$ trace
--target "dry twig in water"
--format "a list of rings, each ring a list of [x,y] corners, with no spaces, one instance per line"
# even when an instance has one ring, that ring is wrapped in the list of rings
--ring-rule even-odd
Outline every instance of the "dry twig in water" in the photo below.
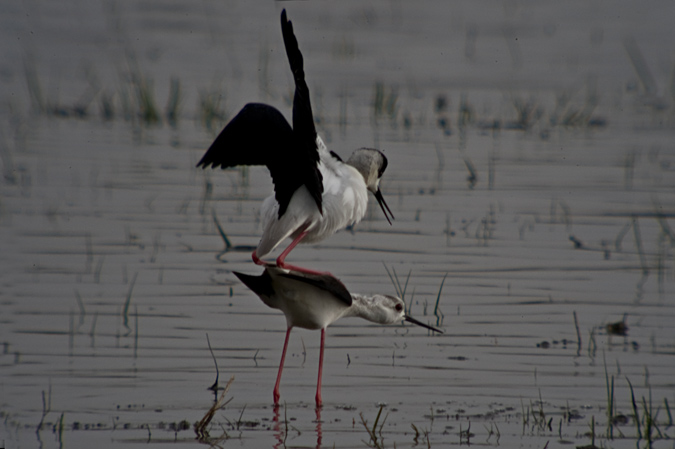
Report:
[[[208,444],[210,436],[206,428],[214,417],[216,411],[224,407],[230,400],[224,402],[225,396],[234,380],[234,376],[232,376],[226,384],[222,393],[218,400],[213,404],[200,421],[194,424],[194,428],[198,441]]]

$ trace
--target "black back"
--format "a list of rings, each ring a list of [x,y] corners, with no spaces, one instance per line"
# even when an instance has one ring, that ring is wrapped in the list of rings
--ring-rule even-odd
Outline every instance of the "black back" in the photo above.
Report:
[[[337,298],[343,302],[349,307],[352,303],[352,297],[350,293],[341,281],[329,274],[321,275],[317,275],[307,274],[295,271],[288,272],[279,272],[279,276],[284,277],[308,284],[318,289],[324,290]],[[275,292],[272,277],[266,268],[261,275],[257,276],[249,275],[237,272],[233,272],[244,284],[258,296],[272,297]]]

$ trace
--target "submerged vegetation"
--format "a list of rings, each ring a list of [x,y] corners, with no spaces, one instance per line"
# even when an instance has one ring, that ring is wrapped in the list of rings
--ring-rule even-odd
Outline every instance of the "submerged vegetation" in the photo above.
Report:
[[[194,109],[188,110],[184,107],[185,91],[184,85],[178,77],[170,76],[163,109],[157,99],[154,79],[143,70],[134,56],[127,56],[125,69],[120,72],[118,87],[104,86],[92,68],[87,66],[85,76],[87,82],[77,100],[71,105],[49,95],[43,84],[50,82],[42,79],[36,62],[30,58],[24,58],[24,77],[31,104],[32,113],[60,118],[95,119],[110,121],[121,118],[135,126],[154,127],[165,125],[175,128],[182,120],[197,120],[211,136],[217,133],[228,118],[224,105],[226,97],[226,90],[216,82],[208,87],[197,87],[197,101]],[[589,93],[581,104],[573,102],[575,95],[570,93],[556,94],[554,107],[548,108],[534,97],[524,99],[517,93],[507,95],[513,107],[513,118],[482,116],[477,112],[478,108],[470,103],[470,95],[462,92],[456,112],[451,109],[452,100],[445,94],[428,94],[426,111],[413,111],[402,101],[399,86],[376,81],[373,87],[371,123],[374,128],[385,127],[407,131],[428,126],[427,115],[431,116],[444,137],[452,136],[457,128],[461,133],[469,127],[484,131],[531,131],[537,127],[542,140],[548,138],[553,127],[571,128],[606,127],[606,119],[593,114],[599,102],[597,94]],[[349,96],[345,90],[339,97],[339,118],[330,121],[339,124],[342,130],[348,124]],[[469,158],[464,160],[475,184],[476,173]],[[328,122],[317,111],[317,124],[324,127]]]
[[[605,410],[605,423],[597,418],[604,410],[580,404],[574,407],[572,400],[557,406],[544,399],[540,389],[535,399],[521,400],[520,408],[502,405],[487,413],[472,413],[468,411],[449,411],[453,406],[450,400],[446,405],[432,404],[429,413],[422,416],[401,415],[397,407],[384,404],[362,411],[349,406],[326,407],[314,410],[316,428],[308,436],[296,427],[300,415],[313,412],[307,404],[275,406],[268,410],[251,411],[259,418],[243,419],[248,405],[229,406],[237,395],[233,375],[201,416],[198,412],[180,421],[128,422],[115,418],[112,423],[75,421],[68,418],[68,413],[53,410],[51,386],[42,392],[42,418],[34,429],[39,441],[45,433],[51,432],[61,444],[74,432],[110,430],[116,441],[133,440],[144,434],[147,443],[188,441],[194,439],[211,447],[225,447],[228,440],[249,440],[263,435],[283,447],[314,438],[320,447],[323,443],[332,448],[334,438],[340,438],[340,431],[333,433],[327,425],[350,421],[350,431],[360,435],[363,446],[378,449],[406,446],[442,447],[448,444],[501,446],[513,444],[514,429],[520,421],[522,437],[535,437],[549,446],[553,444],[573,445],[581,449],[611,447],[616,443],[634,440],[637,448],[661,447],[656,443],[668,443],[675,439],[672,412],[667,397],[659,405],[653,402],[650,388],[646,388],[647,395],[637,398],[630,380],[625,378],[630,394],[630,411],[620,412],[611,390]],[[5,422],[15,426],[20,425],[9,415],[0,413]],[[124,409],[142,411],[142,406],[129,404]],[[372,423],[367,416],[374,416]],[[269,417],[260,419],[261,414]]]

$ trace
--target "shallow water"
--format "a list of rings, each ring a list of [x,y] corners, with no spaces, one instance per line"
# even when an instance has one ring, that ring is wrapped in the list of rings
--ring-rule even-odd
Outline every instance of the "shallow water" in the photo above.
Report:
[[[614,447],[646,446],[645,415],[656,416],[655,447],[672,447],[669,407],[675,402],[674,262],[675,172],[671,9],[667,3],[647,10],[635,3],[460,3],[449,8],[437,1],[420,8],[403,2],[249,4],[124,2],[11,2],[2,7],[0,156],[3,170],[0,199],[0,441],[7,447],[133,447],[156,443],[198,446],[192,426],[211,407],[216,372],[206,335],[218,365],[221,388],[234,375],[226,407],[213,416],[210,443],[251,447],[366,447],[381,406],[375,434],[383,447],[438,447],[467,444],[531,447],[592,444]],[[390,162],[381,188],[397,219],[390,228],[374,201],[364,222],[319,244],[298,247],[289,258],[295,263],[333,272],[354,292],[397,293],[388,271],[404,286],[412,315],[446,330],[439,336],[409,325],[382,327],[354,319],[340,321],[328,329],[321,416],[313,408],[320,334],[302,330],[293,331],[281,388],[283,407],[272,409],[272,392],[285,328],[282,314],[267,308],[230,273],[234,270],[257,274],[248,251],[226,251],[212,218],[213,210],[234,245],[255,245],[259,236],[258,207],[272,186],[265,169],[204,172],[193,167],[223,123],[216,119],[210,132],[200,117],[199,92],[223,95],[219,107],[230,117],[247,101],[267,101],[289,116],[292,82],[278,34],[279,8],[286,6],[303,51],[319,131],[332,149],[344,156],[359,145],[384,148]],[[139,118],[135,90],[141,78],[150,84],[162,121],[154,125]],[[172,78],[180,80],[181,99],[175,128],[163,117]],[[625,320],[628,335],[609,335],[605,325]],[[638,440],[630,384],[633,389],[642,439]],[[614,426],[608,426],[608,396],[613,399]],[[438,315],[433,314],[442,283]],[[100,113],[108,103],[114,114]]]

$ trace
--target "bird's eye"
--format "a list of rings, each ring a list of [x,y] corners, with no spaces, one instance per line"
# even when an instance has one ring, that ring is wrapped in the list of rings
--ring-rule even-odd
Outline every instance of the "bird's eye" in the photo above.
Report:
[[[395,309],[397,310],[395,311],[401,312],[403,309],[403,305],[401,304],[396,304]]]

